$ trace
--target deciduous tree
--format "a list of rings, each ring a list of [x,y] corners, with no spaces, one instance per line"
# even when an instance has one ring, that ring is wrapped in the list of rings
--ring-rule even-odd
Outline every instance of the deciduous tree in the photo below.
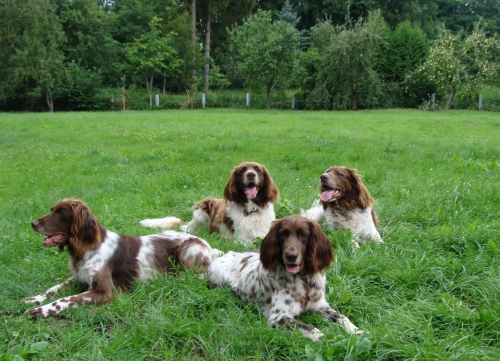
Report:
[[[0,13],[0,63],[0,88],[2,92],[2,98],[8,97],[10,92],[15,91],[24,84],[31,83],[43,92],[46,103],[50,112],[54,111],[51,88],[55,85],[60,77],[63,66],[63,54],[60,48],[65,39],[60,23],[55,13],[54,7],[49,0],[19,0],[15,1],[1,0]]]
[[[375,70],[377,55],[381,44],[384,40],[381,34],[384,23],[379,11],[370,14],[368,21],[361,19],[355,21],[350,19],[342,26],[335,26],[328,20],[322,21],[312,29],[312,42],[315,46],[315,51],[319,52],[321,58],[317,80],[317,87],[326,89],[331,95],[349,99],[351,109],[356,111],[358,94],[362,88],[367,97],[379,83],[379,78]]]
[[[177,53],[171,44],[173,38],[176,34],[172,32],[163,37],[159,28],[162,19],[154,17],[150,23],[150,31],[134,41],[133,43],[127,44],[126,53],[127,58],[136,69],[136,74],[145,78],[146,82],[146,88],[150,98],[150,108],[152,108],[153,84],[154,74],[161,74],[164,76],[169,73],[174,72],[181,66],[182,60],[177,57]]]
[[[497,39],[487,37],[479,22],[470,36],[464,36],[463,33],[453,34],[450,31],[443,28],[439,36],[431,47],[428,59],[418,70],[418,72],[425,74],[442,88],[450,91],[447,103],[444,109],[449,109],[460,86],[465,86],[470,94],[475,96],[483,85],[498,79],[500,64],[495,60],[495,55],[500,47],[500,43]]]
[[[273,22],[271,12],[259,11],[255,14],[250,16],[243,25],[232,29],[231,34],[231,44],[236,48],[238,55],[238,70],[245,78],[248,85],[254,87],[265,86],[267,98],[267,108],[271,109],[271,90],[278,81],[285,84],[290,80],[295,62],[299,53],[299,38],[298,31],[290,24],[281,20]]]

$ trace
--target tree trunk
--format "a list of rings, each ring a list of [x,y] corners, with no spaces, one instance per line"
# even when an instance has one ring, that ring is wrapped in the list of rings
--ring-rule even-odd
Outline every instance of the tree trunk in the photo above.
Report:
[[[450,107],[453,100],[454,96],[456,92],[456,87],[454,86],[452,86],[452,89],[448,100],[445,107],[445,110],[448,110]]]
[[[192,26],[191,33],[191,38],[193,46],[196,47],[196,0],[191,0],[191,28]],[[194,86],[195,82],[195,70],[193,67],[192,74],[192,81],[191,85],[190,94],[191,109],[195,108],[194,107],[194,100],[195,90]],[[194,57],[193,62],[194,64],[195,59]]]
[[[203,90],[204,94],[208,93],[208,83],[209,67],[209,63],[208,63],[210,56],[211,34],[211,6],[212,0],[208,0],[208,7],[206,23],[205,44],[205,59],[206,63],[204,66]]]
[[[150,101],[150,109],[152,109],[152,99],[153,81],[153,75],[152,73],[149,81],[148,83],[148,79],[146,76],[146,83],[147,91],[149,95]]]
[[[271,99],[270,95],[271,91],[271,87],[270,85],[266,85],[266,89],[267,103],[267,109],[270,110],[271,108]]]
[[[47,86],[45,89],[45,97],[47,105],[49,109],[49,112],[53,113],[54,111],[54,107],[52,98],[50,88]]]
[[[165,97],[166,93],[166,78],[164,78],[163,87],[163,94]]]
[[[351,87],[351,110],[356,110],[357,105],[356,102],[356,90],[352,84]]]

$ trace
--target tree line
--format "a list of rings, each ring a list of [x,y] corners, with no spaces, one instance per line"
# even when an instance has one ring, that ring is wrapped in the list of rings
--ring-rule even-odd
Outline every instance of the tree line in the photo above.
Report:
[[[292,4],[288,1],[228,0],[0,0],[0,110],[83,110],[104,109],[106,100],[102,89],[116,88],[127,89],[134,87],[148,92],[150,108],[154,92],[185,93],[191,100],[196,92],[230,88],[266,94],[267,106],[271,108],[271,92],[296,88],[298,107],[304,109],[347,109],[393,107],[419,107],[432,93],[445,100],[445,107],[471,107],[483,86],[500,87],[500,5],[499,1],[427,0],[390,1],[386,0],[321,0]]]

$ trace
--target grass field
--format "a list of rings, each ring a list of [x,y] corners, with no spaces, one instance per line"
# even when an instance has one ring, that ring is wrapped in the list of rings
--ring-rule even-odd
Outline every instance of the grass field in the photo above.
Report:
[[[311,112],[224,110],[30,114],[0,114],[0,360],[431,360],[500,360],[500,118],[497,113],[471,111],[427,112],[404,110],[346,112]],[[209,289],[205,280],[190,273],[161,277],[121,295],[108,305],[77,308],[50,319],[30,320],[21,315],[29,307],[19,302],[24,297],[34,295],[67,278],[67,255],[42,246],[42,237],[31,230],[30,221],[46,213],[58,199],[74,196],[86,201],[103,225],[122,234],[143,235],[151,232],[139,226],[140,219],[173,215],[189,220],[191,204],[205,196],[222,196],[222,190],[232,168],[247,159],[265,164],[281,190],[281,199],[275,208],[279,218],[311,206],[317,198],[319,175],[332,164],[358,168],[377,203],[383,245],[368,244],[356,250],[349,241],[349,234],[327,231],[336,250],[336,260],[328,272],[327,298],[332,306],[370,334],[360,337],[348,335],[335,324],[326,323],[314,315],[301,316],[301,320],[322,330],[326,337],[316,344],[299,333],[270,329],[255,307],[242,303],[229,289]],[[201,234],[211,245],[225,251],[243,249],[215,235]],[[79,289],[74,284],[62,293],[69,296]]]

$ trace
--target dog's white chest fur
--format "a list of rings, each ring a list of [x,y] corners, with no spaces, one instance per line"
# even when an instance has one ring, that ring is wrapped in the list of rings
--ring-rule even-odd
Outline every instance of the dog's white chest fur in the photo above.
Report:
[[[259,207],[251,201],[248,201],[245,208],[233,202],[228,203],[226,211],[228,217],[232,219],[234,228],[234,238],[246,246],[251,246],[254,239],[258,237],[264,238],[268,232],[271,226],[271,224],[275,219],[275,214],[273,204],[269,203],[263,207]],[[227,234],[227,230],[220,230],[221,234]]]
[[[107,231],[106,239],[98,248],[85,254],[85,255],[77,264],[73,264],[73,259],[69,260],[68,266],[72,274],[83,283],[92,288],[96,274],[102,270],[109,260],[112,257],[118,246],[119,239],[119,235],[111,231]]]
[[[372,208],[368,207],[364,209],[358,208],[347,210],[339,208],[328,208],[324,210],[321,204],[301,213],[306,217],[314,220],[328,228],[344,230],[350,229],[353,233],[354,241],[361,242],[371,239],[378,243],[383,243],[380,235],[376,228],[372,218]]]

